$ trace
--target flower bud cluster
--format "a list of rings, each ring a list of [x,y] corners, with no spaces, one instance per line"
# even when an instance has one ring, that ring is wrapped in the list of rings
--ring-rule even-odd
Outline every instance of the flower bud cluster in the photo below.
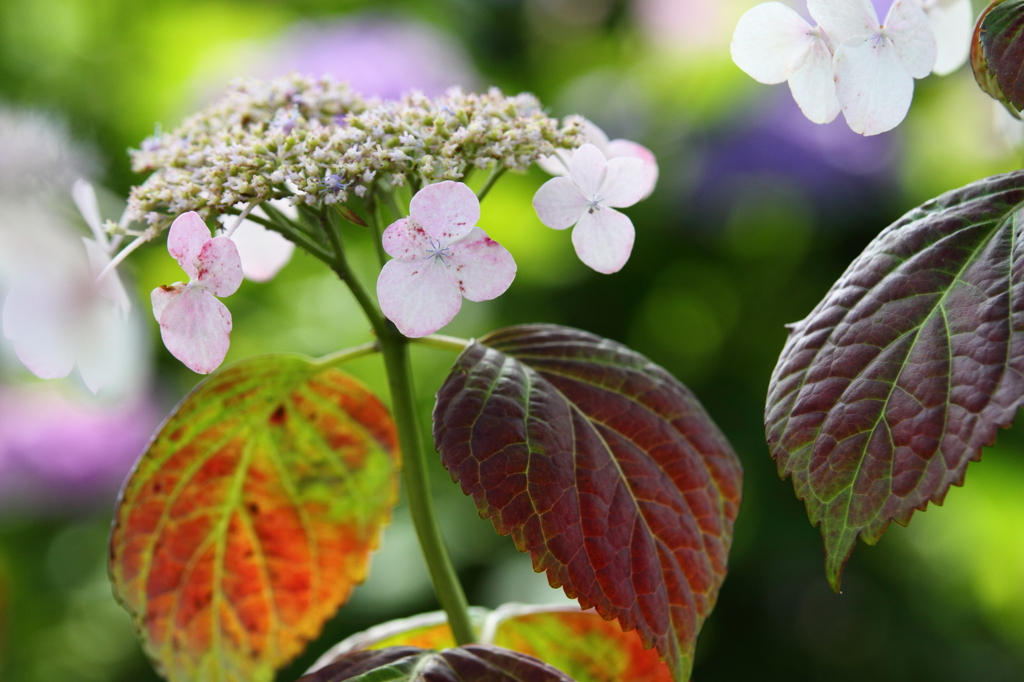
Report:
[[[237,83],[222,101],[189,119],[178,130],[150,138],[132,155],[135,171],[154,171],[146,182],[133,189],[129,204],[132,216],[163,229],[179,214],[194,210],[205,218],[233,209],[238,204],[287,197],[310,204],[344,202],[352,195],[362,197],[377,183],[418,186],[438,181],[463,179],[468,171],[495,163],[518,171],[559,149],[573,148],[581,144],[581,119],[571,117],[562,124],[543,114],[536,99],[528,93],[507,97],[495,88],[484,94],[467,94],[455,88],[435,100],[415,92],[395,101],[364,100],[346,86],[327,79],[313,80],[294,75],[268,82],[250,80]]]

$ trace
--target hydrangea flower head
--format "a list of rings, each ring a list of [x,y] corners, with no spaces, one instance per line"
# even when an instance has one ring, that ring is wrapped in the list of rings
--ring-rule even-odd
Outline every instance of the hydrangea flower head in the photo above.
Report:
[[[238,204],[258,203],[288,196],[308,205],[342,203],[354,195],[363,198],[379,181],[400,187],[407,177],[418,177],[425,183],[462,179],[468,170],[500,164],[509,169],[525,170],[539,158],[578,144],[579,120],[571,118],[563,125],[543,113],[536,98],[528,94],[506,96],[496,89],[477,95],[453,89],[434,99],[413,92],[394,102],[366,99],[328,78],[314,80],[293,75],[266,82],[251,80],[238,82],[223,100],[187,120],[179,129],[151,137],[132,156],[134,171],[154,171],[143,184],[132,189],[128,207],[133,220],[145,220],[159,232],[166,228],[174,216],[196,210],[204,220],[235,211]]]
[[[460,310],[463,296],[472,301],[490,300],[505,292],[515,277],[516,265],[510,253],[476,225],[480,215],[480,205],[475,193],[464,183],[447,181],[426,186],[412,198],[409,217],[395,222],[386,229],[382,237],[384,249],[393,259],[385,264],[378,279],[377,292],[382,311],[408,337],[425,337],[449,323]]]
[[[230,312],[217,298],[233,294],[240,286],[243,276],[240,258],[233,242],[227,237],[211,238],[209,229],[196,212],[188,212],[178,217],[171,226],[168,238],[168,250],[191,279],[187,285],[181,282],[156,288],[151,295],[154,315],[159,323],[164,344],[172,354],[195,372],[205,374],[212,372],[221,364],[229,347],[232,324]]]
[[[615,209],[631,206],[641,200],[648,188],[648,180],[643,161],[637,158],[621,157],[608,160],[596,146],[588,143],[581,146],[572,157],[568,177],[556,177],[546,182],[535,194],[533,204],[539,218],[546,226],[560,230],[575,226],[572,236],[573,245],[581,261],[598,272],[609,274],[619,271],[629,259],[635,238],[635,230],[629,218]]]

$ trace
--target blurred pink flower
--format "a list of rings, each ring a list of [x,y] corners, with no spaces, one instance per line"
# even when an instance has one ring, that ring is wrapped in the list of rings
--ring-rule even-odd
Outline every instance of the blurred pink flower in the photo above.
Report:
[[[158,423],[160,415],[156,405],[148,399],[109,407],[72,400],[54,383],[17,386],[0,386],[0,494],[0,509],[32,507],[51,510],[97,503],[109,504]]]

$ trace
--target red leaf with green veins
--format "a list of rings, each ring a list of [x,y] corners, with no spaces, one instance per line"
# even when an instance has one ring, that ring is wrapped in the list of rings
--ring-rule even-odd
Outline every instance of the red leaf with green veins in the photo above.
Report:
[[[365,576],[369,559],[397,496],[398,451],[395,430],[386,408],[354,378],[297,356],[275,355],[245,360],[201,383],[170,416],[137,464],[122,493],[111,539],[111,574],[117,596],[132,614],[147,651],[171,682],[259,682],[272,679],[274,671],[298,654]]]
[[[967,463],[980,458],[982,446],[995,442],[997,427],[1010,425],[1024,397],[1024,252],[1018,223],[1024,203],[1024,172],[993,177],[944,195],[912,211],[884,231],[861,253],[808,318],[794,325],[773,375],[766,408],[767,439],[782,476],[792,475],[797,496],[805,500],[812,524],[820,523],[826,551],[826,573],[835,590],[858,535],[873,545],[893,519],[905,526],[915,509],[924,509],[930,501],[941,504],[950,486],[963,483]]]
[[[457,360],[439,394],[434,414],[434,441],[448,470],[501,534],[511,534],[519,550],[531,553],[535,570],[548,572],[549,582],[608,619],[618,619],[624,630],[636,628],[646,647],[656,646],[677,679],[688,678],[697,635],[724,578],[733,525],[740,501],[741,467],[729,444],[690,391],[660,367],[622,345],[579,330],[551,325],[529,325],[499,330],[470,345]]]
[[[469,645],[464,647],[446,649],[439,652],[410,647],[396,647],[358,651],[343,656],[329,665],[301,678],[299,682],[458,682],[573,682],[572,678],[531,656],[490,645]]]

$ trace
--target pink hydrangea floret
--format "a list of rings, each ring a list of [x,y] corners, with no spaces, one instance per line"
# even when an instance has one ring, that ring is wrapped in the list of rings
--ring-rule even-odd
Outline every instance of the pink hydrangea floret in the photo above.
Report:
[[[463,296],[472,301],[490,300],[505,292],[515,277],[516,265],[511,254],[476,225],[480,217],[480,204],[474,192],[466,184],[447,181],[426,186],[412,198],[409,217],[392,223],[383,234],[383,248],[393,259],[385,264],[378,279],[377,292],[382,311],[407,337],[422,337],[432,333],[449,323],[460,310]]]
[[[160,325],[162,338],[168,351],[196,373],[207,374],[215,370],[223,361],[229,347],[232,324],[230,312],[217,298],[234,294],[244,277],[236,245],[227,237],[211,238],[209,229],[197,213],[189,212],[178,217],[171,226],[168,237],[168,250],[191,279],[187,284],[180,282],[155,288],[151,296],[154,314]]]

